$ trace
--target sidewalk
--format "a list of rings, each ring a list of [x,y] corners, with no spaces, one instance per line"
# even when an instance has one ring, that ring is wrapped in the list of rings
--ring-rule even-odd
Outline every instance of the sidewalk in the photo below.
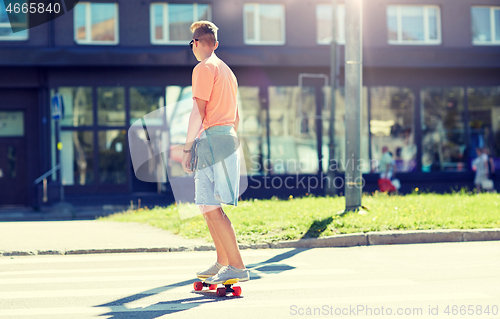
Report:
[[[189,250],[202,247],[208,244],[205,240],[197,239],[186,239],[164,230],[143,224],[88,220],[78,221],[48,221],[26,222],[0,222],[0,256],[29,255],[104,253],[131,252],[163,252]]]
[[[106,253],[150,252],[202,251],[215,250],[214,245],[201,239],[186,239],[167,231],[144,224],[90,220],[79,220],[77,221],[40,221],[0,222],[0,256],[59,255]],[[375,232],[340,235],[310,239],[295,240],[248,245],[240,244],[240,249],[299,248],[334,247],[345,247],[375,245],[425,243],[452,242],[500,240],[500,229],[478,229],[474,230],[432,230],[410,231]]]

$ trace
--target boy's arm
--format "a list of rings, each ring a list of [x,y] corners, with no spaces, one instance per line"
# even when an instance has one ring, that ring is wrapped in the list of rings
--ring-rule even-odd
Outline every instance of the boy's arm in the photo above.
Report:
[[[236,132],[237,132],[239,124],[239,119],[240,121],[238,110],[238,106],[237,104],[236,117],[234,125],[234,128]]]
[[[205,115],[207,101],[197,98],[193,99],[194,104],[190,115],[187,135],[186,142],[184,149],[186,150],[190,150],[193,143],[197,135],[201,128]]]

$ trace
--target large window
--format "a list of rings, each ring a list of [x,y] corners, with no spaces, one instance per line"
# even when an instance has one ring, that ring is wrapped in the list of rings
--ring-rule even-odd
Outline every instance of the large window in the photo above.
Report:
[[[27,14],[22,12],[16,13],[13,11],[8,14],[5,6],[4,1],[0,1],[0,41],[6,41],[24,40],[28,39],[27,20]],[[26,28],[25,30],[16,32],[12,32],[11,24],[12,22],[12,27]],[[22,4],[22,2],[16,1],[11,4],[18,3]],[[9,14],[11,19],[13,21],[9,21]]]
[[[464,121],[464,92],[463,88],[442,88],[434,87],[421,90],[421,99],[423,106],[421,110],[422,118],[422,172],[443,171],[464,171],[467,169],[466,162],[467,158],[466,149],[466,133]]]
[[[79,44],[118,44],[118,4],[116,3],[79,2],[74,9],[74,39]]]
[[[284,6],[280,4],[244,4],[244,36],[245,44],[258,44],[281,45],[285,43],[285,23]]]
[[[484,45],[493,44],[500,45],[500,7],[473,6],[471,9],[472,27],[473,44],[478,45]]]
[[[398,5],[396,6],[387,6],[387,17],[388,39],[388,44],[441,44],[441,29],[440,8],[437,6],[418,6]]]
[[[416,153],[417,149],[414,140],[413,114],[414,112],[414,97],[412,91],[408,89],[395,87],[372,87],[370,90],[370,113],[371,117],[370,121],[371,141],[371,158],[375,163],[381,159],[382,155],[382,148],[386,146],[396,162],[397,172],[410,172],[416,170]],[[373,171],[377,171],[378,167],[372,167]]]
[[[192,37],[190,27],[193,22],[201,20],[211,20],[211,6],[208,4],[186,4],[164,3],[152,3],[150,7],[150,14],[151,42],[154,44],[187,44],[186,42],[190,41]]]
[[[316,4],[316,8],[317,44],[331,44],[332,38],[332,6],[329,4]],[[338,44],[345,44],[345,5],[338,3],[336,11],[337,18],[336,35],[336,39]]]
[[[123,188],[127,183],[126,161],[128,154],[126,136],[124,95],[126,90],[122,87],[61,87],[51,90],[52,97],[57,93],[62,95],[65,108],[65,116],[60,123],[61,127],[60,140],[62,144],[61,158],[62,168],[62,183],[67,186],[92,186],[102,185],[105,189],[112,185],[117,185]],[[53,164],[55,166],[56,148],[55,124],[52,120],[52,152]],[[93,101],[95,96],[97,100],[96,106]],[[97,117],[97,122],[93,119]]]
[[[500,165],[500,86],[496,87],[480,87],[468,88],[468,102],[469,124],[471,135],[471,142],[469,155],[472,158],[476,156],[475,147],[483,147],[488,148],[490,155],[494,157],[497,164],[495,165]]]
[[[265,174],[264,164],[267,160],[267,138],[266,111],[262,106],[258,87],[248,87],[240,86],[238,89],[238,101],[240,122],[237,133],[242,145],[247,175],[252,175]]]

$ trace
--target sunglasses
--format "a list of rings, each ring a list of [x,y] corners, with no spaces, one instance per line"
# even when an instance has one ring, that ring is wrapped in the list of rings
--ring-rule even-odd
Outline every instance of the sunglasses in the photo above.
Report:
[[[190,41],[189,43],[191,50],[193,47],[194,41],[199,41],[199,39],[194,39]]]

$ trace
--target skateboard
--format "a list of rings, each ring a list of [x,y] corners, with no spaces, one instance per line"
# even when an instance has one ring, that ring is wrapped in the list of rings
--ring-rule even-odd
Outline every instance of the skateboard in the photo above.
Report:
[[[209,284],[204,281],[207,279],[198,278],[202,280],[203,281],[200,281],[194,282],[193,286],[195,291],[200,291],[205,287],[209,287],[209,290],[217,290],[216,293],[218,297],[223,297],[227,295],[227,293],[232,293],[234,297],[235,296],[240,296],[241,294],[241,287],[237,286],[231,287],[235,284],[239,282],[239,279],[230,279],[223,283],[224,287],[217,288],[217,284]]]

